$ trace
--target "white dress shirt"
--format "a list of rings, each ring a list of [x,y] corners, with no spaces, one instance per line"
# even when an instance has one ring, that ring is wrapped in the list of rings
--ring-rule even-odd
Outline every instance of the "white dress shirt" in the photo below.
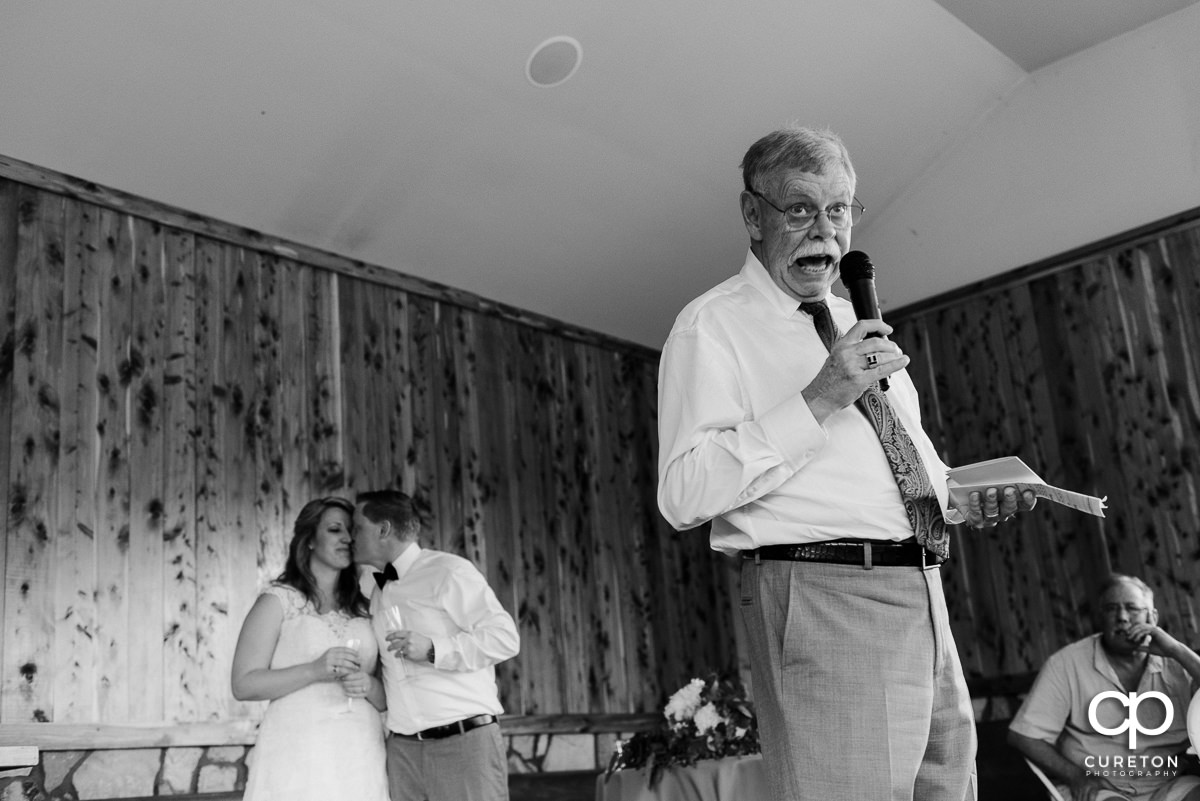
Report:
[[[664,347],[659,370],[659,506],[666,519],[680,531],[713,520],[710,541],[714,549],[730,553],[772,544],[806,543],[840,538],[900,540],[913,536],[895,480],[873,425],[853,403],[818,424],[801,394],[829,356],[808,314],[799,310],[799,303],[779,288],[751,251],[740,272],[687,305],[678,317]],[[941,507],[947,509],[946,468],[921,426],[917,393],[904,370],[891,374],[887,398],[913,440],[938,495]],[[841,334],[857,322],[850,302],[831,294],[826,300]]]
[[[388,707],[387,724],[391,731],[408,734],[482,714],[502,714],[493,666],[519,653],[519,636],[513,617],[502,607],[483,575],[470,561],[453,554],[419,547],[413,542],[392,562],[400,579],[375,588],[371,597],[372,624],[378,641]],[[399,658],[387,650],[386,636],[390,628],[384,612],[393,605],[399,608],[403,628],[424,634],[434,642],[435,664]]]

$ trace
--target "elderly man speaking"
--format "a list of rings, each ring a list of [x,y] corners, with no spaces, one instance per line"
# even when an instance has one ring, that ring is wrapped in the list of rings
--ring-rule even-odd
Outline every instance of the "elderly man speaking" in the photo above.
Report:
[[[660,365],[659,509],[678,530],[712,521],[710,544],[719,551],[742,554],[741,607],[746,621],[766,772],[777,801],[959,801],[976,796],[973,713],[949,624],[938,565],[949,555],[948,521],[990,527],[1035,503],[1011,487],[988,489],[949,513],[946,468],[921,426],[916,390],[904,370],[910,359],[885,336],[893,330],[880,320],[856,320],[850,303],[829,293],[863,207],[855,199],[856,175],[843,142],[830,132],[788,127],[757,140],[743,157],[740,208],[750,247],[740,271],[683,308],[667,340]]]

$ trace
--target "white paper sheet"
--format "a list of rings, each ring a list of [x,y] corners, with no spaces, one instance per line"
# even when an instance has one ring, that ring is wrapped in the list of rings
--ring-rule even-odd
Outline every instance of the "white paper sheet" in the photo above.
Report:
[[[953,468],[947,474],[951,505],[966,503],[970,492],[985,490],[990,487],[1014,486],[1019,492],[1029,489],[1037,496],[1065,506],[1103,518],[1107,497],[1100,498],[1049,486],[1019,458],[1009,456]]]

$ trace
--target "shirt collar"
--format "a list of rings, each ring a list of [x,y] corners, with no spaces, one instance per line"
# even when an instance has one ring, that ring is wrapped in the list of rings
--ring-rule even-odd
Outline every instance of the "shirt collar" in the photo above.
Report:
[[[396,570],[399,577],[403,578],[412,567],[422,551],[420,547],[415,541],[406,546],[404,550],[400,553],[392,563]]]
[[[801,303],[781,289],[772,278],[766,268],[754,254],[752,250],[748,249],[745,261],[740,274],[749,284],[760,292],[771,307],[784,317],[790,317],[798,312]],[[828,301],[829,293],[823,298]]]

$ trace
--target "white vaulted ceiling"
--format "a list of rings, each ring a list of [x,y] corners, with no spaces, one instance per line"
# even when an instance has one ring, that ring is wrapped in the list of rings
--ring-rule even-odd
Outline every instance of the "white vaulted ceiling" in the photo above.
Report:
[[[885,248],[883,219],[902,229],[894,207],[961,153],[1014,94],[1090,51],[1175,12],[1194,15],[1181,0],[842,0],[706,2],[533,0],[509,3],[414,0],[111,0],[99,3],[5,0],[0,5],[0,153],[162,202],[425,278],[656,348],[684,303],[738,267],[747,243],[738,212],[740,154],[759,135],[789,120],[832,127],[848,142],[860,177],[860,195],[869,212],[855,238]],[[536,87],[525,77],[526,62],[540,41],[571,36],[583,47],[579,69],[558,87]],[[895,305],[962,284],[969,277],[944,268],[910,281],[898,272],[883,292]]]

